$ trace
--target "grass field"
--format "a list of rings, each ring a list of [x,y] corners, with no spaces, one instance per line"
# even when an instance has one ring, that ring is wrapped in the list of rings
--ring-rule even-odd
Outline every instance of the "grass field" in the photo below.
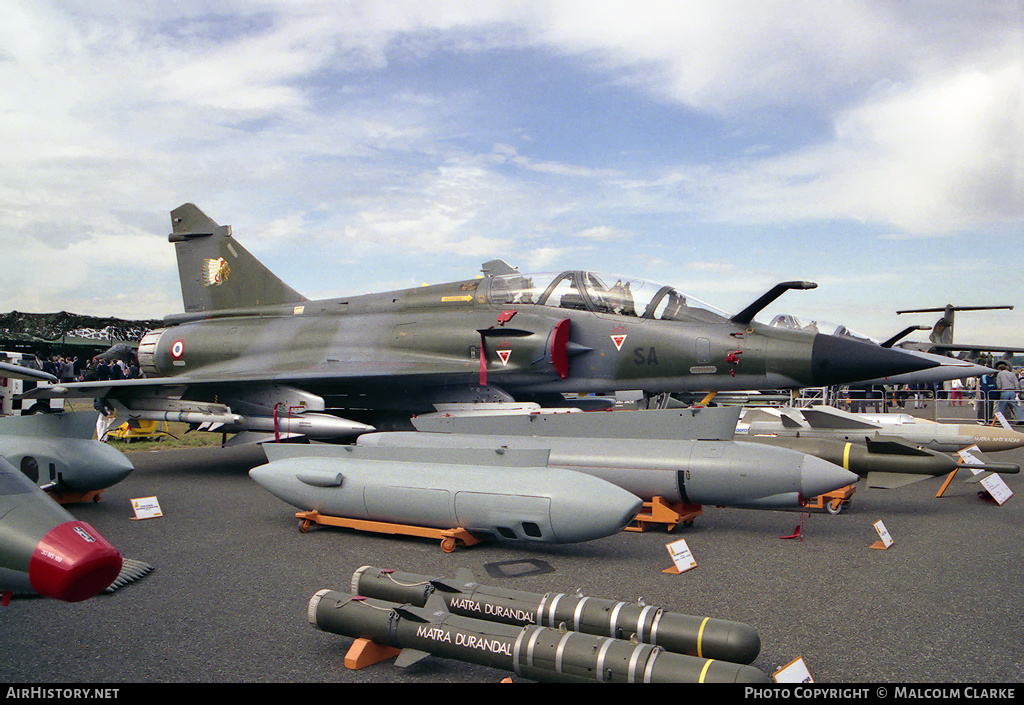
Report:
[[[222,441],[222,434],[202,431],[189,431],[189,424],[174,422],[158,422],[155,429],[155,433],[148,437],[134,438],[122,440],[115,437],[108,437],[107,443],[125,453],[210,446],[220,445]],[[67,402],[65,408],[69,411],[84,411],[92,408],[91,402],[79,401],[73,402]]]

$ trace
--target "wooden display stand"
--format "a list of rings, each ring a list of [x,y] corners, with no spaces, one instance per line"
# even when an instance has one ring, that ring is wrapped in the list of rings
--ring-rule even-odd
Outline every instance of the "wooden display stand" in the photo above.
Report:
[[[441,549],[447,553],[453,552],[458,544],[469,546],[482,542],[463,528],[441,529],[374,521],[324,515],[314,510],[295,513],[299,521],[299,530],[303,533],[308,532],[312,524],[342,527],[379,533],[415,536],[438,539],[441,543]]]
[[[958,468],[951,471],[935,495],[936,498],[941,498],[944,494],[955,477],[959,469]]]
[[[691,526],[695,518],[702,514],[702,506],[682,503],[670,504],[661,497],[656,495],[650,502],[644,502],[644,510],[635,517],[630,525],[626,526],[624,530],[629,531],[642,532],[653,526],[664,526],[667,531],[672,531],[680,522],[687,526]]]
[[[59,492],[47,491],[47,494],[56,502],[61,505],[79,503],[85,503],[89,502],[98,503],[103,490],[92,490],[94,491],[81,492],[73,491]]]
[[[398,655],[402,650],[394,647],[380,645],[365,638],[356,638],[346,654],[344,661],[345,667],[351,670],[361,669]]]

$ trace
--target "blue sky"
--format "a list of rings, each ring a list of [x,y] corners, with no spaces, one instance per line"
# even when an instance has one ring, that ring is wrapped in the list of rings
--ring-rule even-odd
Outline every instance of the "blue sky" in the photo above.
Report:
[[[730,2],[642,1],[450,2],[60,2],[0,0],[5,20],[0,30],[0,245],[8,263],[0,310],[53,311],[154,318],[182,310],[167,213],[182,202],[195,202],[297,289],[310,297],[338,296],[472,277],[482,262],[499,256],[526,271],[584,268],[666,282],[729,311],[737,311],[779,280],[816,280],[816,291],[788,293],[758,320],[783,312],[841,322],[878,339],[934,316],[895,316],[895,310],[944,305],[1014,304],[1016,310],[959,315],[957,339],[1024,346],[1024,241],[1024,6],[1019,2]]]

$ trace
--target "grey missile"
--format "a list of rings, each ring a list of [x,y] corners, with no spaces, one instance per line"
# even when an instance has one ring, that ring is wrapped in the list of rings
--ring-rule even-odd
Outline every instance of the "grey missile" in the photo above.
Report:
[[[365,434],[356,440],[362,446],[425,448],[494,448],[548,450],[550,466],[584,473],[616,485],[646,501],[658,496],[670,503],[678,503],[760,509],[788,509],[801,507],[806,500],[851,484],[859,480],[856,475],[827,461],[789,449],[733,441],[502,435],[495,425],[495,435],[453,433],[391,432]],[[611,417],[624,412],[591,412],[602,417]],[[588,413],[562,415],[576,417],[592,415]]]
[[[876,438],[867,438],[864,444],[825,438],[808,438],[795,436],[757,435],[746,435],[745,441],[788,448],[812,455],[841,466],[866,479],[869,487],[889,489],[897,488],[936,476],[948,474],[963,466],[954,458],[941,452],[918,446],[896,439],[885,440]],[[1015,474],[1020,472],[1019,465],[1011,463],[997,463],[988,462],[973,465],[974,469],[992,472]]]
[[[777,410],[759,409],[745,411],[737,429],[737,435],[780,435],[826,438],[864,443],[867,438],[896,438],[937,451],[954,452],[976,444],[984,452],[1010,450],[1024,446],[1024,433],[995,426],[983,426],[975,424],[947,424],[917,418],[907,414],[857,414],[826,406],[816,406],[803,409],[786,408]]]
[[[250,470],[250,477],[278,498],[298,508],[332,516],[446,529],[462,528],[478,536],[519,543],[566,543],[586,541],[614,534],[630,522],[643,505],[640,499],[615,485],[581,473],[548,467],[546,451],[378,448],[325,445],[264,444],[269,463]]]
[[[466,570],[461,570],[453,577],[429,576],[363,565],[351,577],[351,594],[420,606],[424,606],[431,595],[438,594],[452,614],[519,626],[533,625],[553,627],[565,626],[573,631],[652,644],[676,653],[746,664],[753,663],[760,650],[760,639],[756,630],[749,625],[732,621],[682,614],[639,603],[628,603],[577,595],[527,592],[480,584]]]
[[[123,480],[134,470],[134,466],[124,454],[109,445],[93,440],[96,412],[63,412],[58,413],[0,418],[0,454],[43,489],[57,493],[75,492],[84,493],[102,490]]]
[[[395,665],[407,666],[431,655],[465,661],[512,672],[526,679],[551,682],[744,683],[766,683],[770,680],[763,672],[751,666],[673,653],[652,645],[534,625],[520,627],[450,614],[439,598],[429,600],[424,608],[327,590],[321,590],[312,597],[308,606],[308,621],[319,630],[402,649]]]
[[[196,411],[165,411],[141,409],[128,412],[129,418],[178,422],[211,426],[210,430],[227,433],[235,433],[250,431],[288,435],[301,435],[313,438],[331,438],[348,437],[374,430],[373,426],[327,414],[307,412],[277,417],[258,415],[242,415],[229,412],[215,413]]]

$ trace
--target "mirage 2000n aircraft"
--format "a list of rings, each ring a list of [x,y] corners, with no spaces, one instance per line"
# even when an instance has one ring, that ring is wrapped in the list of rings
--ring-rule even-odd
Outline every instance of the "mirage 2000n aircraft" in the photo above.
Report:
[[[788,289],[814,288],[808,282],[781,283],[737,315],[722,314],[666,285],[581,271],[528,276],[497,259],[483,266],[484,277],[390,292],[311,301],[280,280],[233,238],[230,226],[220,226],[191,203],[171,212],[185,312],[165,317],[166,327],[148,333],[139,344],[139,359],[147,379],[64,385],[52,393],[98,399],[128,416],[215,424],[221,432],[256,431],[324,437],[355,435],[369,429],[407,427],[410,415],[433,411],[435,403],[524,400],[557,403],[562,394],[627,390],[660,392],[772,389],[839,384],[932,366],[905,353],[834,336],[771,328],[752,321],[759,311]]]

